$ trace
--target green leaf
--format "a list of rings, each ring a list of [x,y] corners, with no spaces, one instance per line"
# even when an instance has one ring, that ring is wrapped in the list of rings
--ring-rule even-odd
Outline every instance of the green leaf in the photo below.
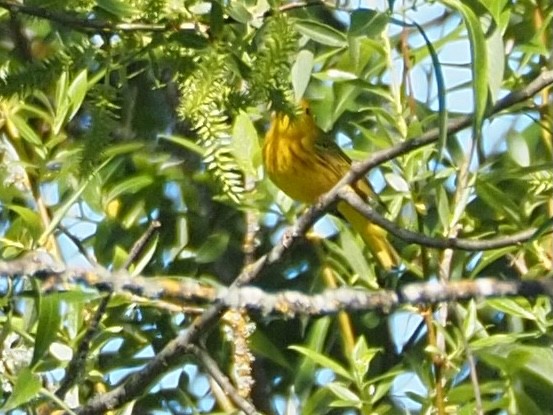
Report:
[[[348,33],[349,36],[375,37],[383,32],[387,25],[389,20],[388,14],[380,13],[374,10],[364,9],[356,9],[351,14],[351,21]]]
[[[329,317],[323,317],[310,324],[305,344],[309,350],[319,351],[323,350],[327,337],[328,337],[330,325],[333,320]],[[298,394],[302,395],[308,391],[315,383],[314,380],[316,369],[315,363],[307,357],[303,357],[297,367],[294,382],[294,386]]]
[[[294,19],[294,23],[296,28],[300,33],[321,44],[333,47],[347,47],[347,37],[341,32],[327,25],[311,20]]]
[[[366,341],[364,336],[360,336],[353,349],[351,358],[352,362],[352,366],[355,372],[356,376],[356,381],[359,386],[361,386],[362,381],[368,372],[369,366],[371,362],[378,353],[382,350],[378,348],[369,348]]]
[[[112,159],[108,159],[99,166],[93,172],[81,185],[62,205],[55,213],[47,227],[42,233],[38,241],[38,246],[43,246],[49,236],[59,224],[66,215],[69,210],[76,201],[82,194],[85,190],[88,185],[99,172],[107,165],[108,165],[111,160]]]
[[[331,403],[335,400],[335,396],[329,389],[325,388],[320,388],[313,393],[307,396],[303,403],[302,411],[302,415],[319,415],[327,413]]]
[[[253,352],[257,355],[263,356],[268,359],[289,370],[294,372],[295,368],[290,363],[288,359],[271,340],[268,336],[263,333],[263,331],[258,328],[249,338],[250,346]]]
[[[332,382],[324,386],[333,392],[339,399],[338,401],[335,401],[330,404],[333,407],[350,407],[361,408],[362,404],[360,398],[345,385],[339,382]]]
[[[168,141],[179,145],[186,149],[195,153],[203,157],[205,156],[205,149],[201,146],[196,143],[192,138],[187,138],[174,135],[160,135],[159,138],[163,139]]]
[[[136,9],[129,4],[119,0],[95,0],[98,7],[111,14],[119,18],[131,17],[135,13]]]
[[[392,172],[388,173],[387,173],[383,176],[385,177],[386,181],[395,191],[400,192],[406,193],[409,192],[409,185],[404,178],[399,175],[399,174]]]
[[[251,14],[242,3],[238,2],[229,2],[229,6],[227,10],[229,16],[235,20],[240,23],[247,24],[253,19]]]
[[[439,186],[436,190],[437,208],[439,218],[442,226],[442,230],[449,230],[450,226],[451,218],[451,212],[449,208],[449,199],[446,191],[443,186]]]
[[[43,229],[42,221],[38,213],[33,210],[26,207],[12,204],[5,204],[4,206],[9,209],[16,213],[21,219],[25,225],[25,229],[29,231],[34,238],[39,238],[41,233]]]
[[[373,289],[378,289],[379,287],[375,274],[371,269],[367,260],[367,257],[364,252],[364,244],[359,242],[358,238],[354,234],[350,227],[346,226],[343,221],[336,218],[332,218],[333,222],[339,231],[339,253],[351,268],[354,274],[354,280],[359,279]]]
[[[476,304],[474,300],[470,300],[467,307],[466,313],[463,317],[462,322],[463,335],[465,339],[470,340],[472,336],[478,333],[478,329],[480,328],[477,317]]]
[[[470,342],[471,348],[475,351],[481,350],[508,344],[513,344],[517,342],[517,337],[513,335],[503,334],[490,335],[490,336],[478,339]]]
[[[511,367],[519,369],[535,377],[535,380],[526,379],[524,380],[535,382],[549,391],[553,386],[553,350],[549,347],[532,346],[522,345],[517,345],[509,354],[509,360],[511,363]]]
[[[316,363],[323,368],[327,368],[331,370],[338,375],[344,378],[349,380],[353,380],[352,376],[345,368],[335,361],[323,354],[308,348],[300,346],[293,345],[289,347],[289,348],[298,352],[305,356],[309,359]]]
[[[199,249],[198,249],[196,258],[196,262],[201,263],[209,263],[213,262],[223,254],[226,250],[229,242],[230,236],[227,232],[218,232],[209,236]]]
[[[62,292],[55,293],[59,300],[68,303],[73,303],[77,304],[87,303],[95,300],[102,297],[101,293],[95,292],[89,292],[77,290],[70,291]]]
[[[69,86],[67,93],[70,101],[70,106],[69,113],[67,119],[68,121],[72,119],[79,110],[86,95],[88,88],[88,71],[84,69],[75,77]]]
[[[154,178],[146,173],[141,175],[137,176],[126,179],[113,186],[108,192],[106,196],[106,204],[116,199],[120,196],[124,194],[133,194],[138,192],[154,183]]]
[[[240,112],[236,118],[233,127],[232,133],[231,150],[234,156],[236,162],[240,169],[248,176],[257,177],[258,168],[261,164],[261,151],[257,132],[249,116],[245,112]]]
[[[353,81],[354,82],[339,82],[333,83],[333,88],[335,97],[333,107],[332,116],[331,120],[333,125],[339,118],[348,108],[353,102],[360,92],[359,86],[357,82]],[[358,83],[364,83],[362,81]]]
[[[505,192],[490,182],[483,180],[479,180],[477,186],[477,193],[482,199],[488,205],[497,212],[505,215],[510,218],[511,221],[515,223],[519,223],[521,219],[521,210],[513,201],[510,194]]]
[[[144,148],[146,146],[142,143],[138,142],[127,142],[129,143],[114,144],[104,150],[104,155],[105,153],[106,158],[111,158],[119,155],[128,154],[135,152]]]
[[[531,307],[527,299],[522,299],[518,300],[507,298],[500,299],[491,299],[487,301],[487,304],[497,310],[501,311],[510,315],[534,321],[536,320],[536,316],[530,311]],[[521,304],[522,302],[526,307]]]
[[[504,257],[505,255],[518,249],[515,245],[495,250],[489,250],[484,252],[475,269],[471,272],[470,277],[472,278],[478,276],[482,270],[500,258]]]
[[[486,41],[487,51],[489,59],[488,80],[492,103],[496,102],[503,83],[505,68],[505,46],[500,28],[495,27],[492,33],[487,36]]]
[[[473,129],[476,137],[478,136],[483,121],[486,108],[488,93],[488,60],[486,40],[479,19],[472,9],[465,4],[458,0],[443,0],[444,4],[458,11],[462,16],[467,28],[470,44],[473,80],[472,84],[474,100],[474,120]]]
[[[10,114],[9,119],[13,124],[16,128],[21,137],[30,143],[38,147],[43,147],[43,143],[41,138],[37,135],[34,129],[28,124],[26,120],[17,114]]]
[[[197,49],[204,49],[209,46],[209,40],[205,37],[200,35],[194,31],[188,30],[179,30],[178,32],[174,33],[169,37],[169,41],[174,41],[186,48]]]
[[[326,71],[318,72],[312,76],[318,80],[326,81],[339,82],[350,81],[358,79],[354,73],[346,71],[335,69],[329,69]]]
[[[298,100],[303,97],[305,91],[309,83],[314,62],[314,56],[311,51],[304,49],[299,52],[291,70],[292,83],[296,100]]]
[[[68,80],[68,76],[69,76],[67,71],[63,71],[60,76],[56,84],[56,88],[54,100],[55,116],[54,122],[53,129],[54,134],[58,134],[66,118],[67,113],[69,108],[69,103],[67,99]]]
[[[139,260],[134,265],[132,268],[132,275],[135,276],[139,275],[146,267],[150,262],[154,255],[159,241],[159,234],[156,234],[155,237],[150,240],[140,256]]]
[[[36,398],[41,388],[41,382],[39,376],[33,373],[30,368],[25,368],[18,374],[12,394],[9,397],[2,409],[7,412],[8,411],[16,408]]]
[[[490,13],[498,27],[500,33],[502,33],[509,20],[512,11],[516,9],[510,7],[510,0],[486,0],[478,2],[485,7]]]
[[[56,339],[61,320],[60,307],[60,299],[55,295],[41,296],[39,302],[38,319],[38,323],[31,366],[35,366],[46,353],[51,343]]]
[[[507,139],[508,152],[512,160],[516,163],[522,167],[529,167],[531,162],[530,157],[530,153],[527,142],[521,134],[515,132],[508,134]]]

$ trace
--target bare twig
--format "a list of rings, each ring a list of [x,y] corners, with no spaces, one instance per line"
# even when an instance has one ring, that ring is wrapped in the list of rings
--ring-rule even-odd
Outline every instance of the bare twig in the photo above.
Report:
[[[470,378],[474,392],[475,402],[474,414],[478,415],[483,415],[484,413],[482,399],[482,395],[477,369],[476,360],[466,335],[464,331],[460,330],[462,340],[469,369]],[[452,308],[458,322],[463,320],[457,307],[452,307]]]
[[[148,242],[157,230],[161,227],[161,222],[155,220],[150,223],[148,227],[144,233],[134,244],[125,261],[120,268],[124,269],[128,269],[132,263],[140,254]]]
[[[540,229],[533,228],[510,235],[489,239],[476,240],[472,239],[454,238],[435,238],[401,228],[385,218],[374,210],[368,205],[354,192],[348,188],[343,188],[338,191],[338,196],[349,204],[354,207],[369,220],[385,229],[391,234],[404,241],[410,243],[415,243],[423,246],[440,249],[455,249],[469,251],[481,251],[497,249],[509,246],[514,246],[532,239]]]
[[[63,399],[69,390],[79,381],[86,362],[92,341],[96,334],[101,320],[104,315],[112,293],[108,292],[101,300],[91,320],[87,325],[86,331],[79,344],[76,352],[69,363],[65,372],[65,375],[59,387],[55,393],[55,395],[61,399]]]
[[[246,415],[254,415],[258,413],[256,409],[252,403],[246,399],[242,397],[238,391],[232,384],[229,378],[220,370],[216,361],[212,359],[208,352],[203,348],[193,344],[192,344],[186,349],[197,358],[209,374],[219,385],[237,407],[241,409]]]
[[[60,223],[57,227],[77,248],[77,249],[86,259],[92,266],[98,266],[96,259],[91,255],[83,244],[81,240],[71,233],[69,229]]]

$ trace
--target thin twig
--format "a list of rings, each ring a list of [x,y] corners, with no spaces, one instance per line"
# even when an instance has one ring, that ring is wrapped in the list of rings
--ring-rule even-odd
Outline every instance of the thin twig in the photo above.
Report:
[[[150,223],[148,227],[141,237],[135,242],[125,261],[121,266],[121,269],[127,270],[135,259],[138,257],[148,242],[154,234],[161,226],[161,222],[155,220]]]
[[[219,385],[237,407],[241,409],[246,415],[254,415],[258,413],[254,405],[249,401],[241,396],[233,385],[230,380],[220,369],[217,363],[209,354],[205,349],[194,344],[192,344],[186,349],[198,359],[204,368],[209,374]]]
[[[462,339],[466,357],[469,369],[470,378],[474,392],[475,402],[474,414],[478,415],[484,415],[481,390],[476,364],[476,361],[470,345],[464,330],[460,330],[460,334]],[[458,322],[464,321],[457,307],[452,307],[452,308]]]
[[[352,206],[368,219],[372,222],[387,230],[389,233],[406,242],[439,249],[455,249],[467,251],[479,251],[492,250],[510,246],[515,246],[532,239],[540,229],[534,228],[528,229],[511,235],[488,239],[477,240],[473,239],[455,238],[437,238],[431,237],[399,227],[395,224],[384,217],[374,210],[361,199],[359,195],[347,188],[343,188],[338,192],[338,196]]]
[[[81,255],[83,255],[86,259],[93,267],[98,265],[96,260],[88,251],[83,244],[82,241],[70,232],[69,229],[60,223],[57,227],[77,248]]]
[[[57,397],[63,400],[68,391],[80,380],[88,355],[92,341],[96,334],[101,320],[105,313],[107,306],[112,295],[112,292],[108,292],[101,300],[91,320],[87,325],[87,328],[79,344],[76,352],[69,363],[65,372],[65,375],[59,387],[55,393]]]

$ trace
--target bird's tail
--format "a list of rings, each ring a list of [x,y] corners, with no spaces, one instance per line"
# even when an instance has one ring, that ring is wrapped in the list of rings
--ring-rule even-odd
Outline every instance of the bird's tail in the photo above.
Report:
[[[371,252],[375,257],[379,263],[385,270],[389,270],[400,265],[400,258],[397,252],[387,239],[387,232],[383,229],[373,224],[353,207],[343,201],[338,204],[338,210],[360,235]]]

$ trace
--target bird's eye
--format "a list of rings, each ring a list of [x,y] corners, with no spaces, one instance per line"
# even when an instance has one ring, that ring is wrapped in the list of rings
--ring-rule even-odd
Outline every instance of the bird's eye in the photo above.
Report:
[[[305,108],[305,110],[304,110],[306,115],[311,115],[311,111],[310,108]]]

